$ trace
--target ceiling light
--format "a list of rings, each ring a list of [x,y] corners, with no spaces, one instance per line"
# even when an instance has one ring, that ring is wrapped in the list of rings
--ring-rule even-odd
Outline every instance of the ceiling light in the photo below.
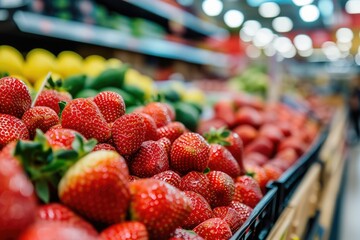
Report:
[[[244,31],[247,35],[252,37],[255,36],[256,32],[261,28],[261,24],[258,21],[254,20],[249,20],[245,22],[244,22],[243,26],[242,31]]]
[[[254,37],[253,42],[255,46],[260,47],[264,47],[271,43],[274,37],[274,35],[270,29],[266,28],[263,28],[259,29]]]
[[[294,39],[294,44],[296,48],[300,51],[305,51],[312,48],[312,41],[310,37],[308,35],[300,34],[301,35],[297,35]]]
[[[224,16],[224,20],[227,26],[232,27],[230,28],[235,28],[240,27],[244,20],[244,16],[240,11],[236,10],[230,10],[226,12]]]
[[[291,31],[293,27],[293,23],[291,19],[287,17],[278,17],[273,20],[272,25],[275,31],[282,33]]]
[[[209,16],[217,16],[221,13],[223,9],[223,5],[222,1],[218,0],[204,0],[202,4],[202,8],[206,15],[207,14]]]
[[[256,47],[252,45],[250,45],[246,48],[246,52],[247,56],[249,56],[251,58],[256,58],[260,57],[261,53],[261,51]]]
[[[281,53],[285,53],[290,51],[293,46],[290,39],[286,37],[279,37],[275,39],[273,44],[275,49],[279,52]]]
[[[360,1],[356,0],[350,0],[346,2],[345,7],[346,12],[350,14],[359,14],[360,12]]]
[[[339,28],[336,32],[336,37],[338,41],[344,43],[351,42],[354,36],[352,30],[348,28]]]
[[[314,1],[312,0],[292,0],[295,5],[300,6],[308,5],[312,3]]]
[[[319,18],[320,14],[319,9],[314,5],[307,5],[302,7],[301,7],[299,12],[300,16],[304,22],[313,22],[317,20]]]
[[[265,18],[272,18],[278,16],[280,12],[280,8],[278,4],[274,2],[266,2],[261,4],[258,10],[260,15]]]

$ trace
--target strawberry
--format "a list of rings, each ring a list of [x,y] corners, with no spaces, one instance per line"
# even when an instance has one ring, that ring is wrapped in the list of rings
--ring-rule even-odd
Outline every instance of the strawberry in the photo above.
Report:
[[[187,132],[183,134],[174,141],[172,145],[170,156],[170,161],[172,169],[181,173],[186,173],[192,171],[200,171],[200,172],[204,171],[208,164],[210,150],[210,146],[202,136],[196,133]]]
[[[183,223],[190,213],[191,209],[190,204],[190,200],[186,197],[184,193],[171,185],[159,180],[153,179],[140,179],[129,184],[131,195],[130,211],[132,220],[143,222],[148,230],[150,239],[167,239],[174,230]]]
[[[172,146],[172,144],[170,140],[168,138],[164,137],[162,138],[161,138],[158,140],[156,141],[158,142],[163,146],[167,153],[170,158],[171,144]]]
[[[259,130],[259,136],[267,138],[271,141],[276,145],[284,138],[283,132],[281,130],[277,125],[273,124],[264,124]]]
[[[242,203],[236,201],[232,201],[229,206],[229,207],[234,209],[235,210],[240,214],[241,218],[241,225],[248,219],[251,214],[253,210],[252,208]]]
[[[193,231],[182,229],[183,228],[178,228],[171,234],[171,238],[168,240],[205,240]]]
[[[67,128],[75,130],[82,134],[86,139],[95,138],[99,142],[106,142],[110,138],[111,134],[111,130],[107,123],[100,112],[97,106],[91,101],[87,99],[80,98],[73,100],[67,104],[62,112],[62,119],[61,123],[63,128]]]
[[[47,204],[39,207],[37,214],[38,219],[47,221],[58,222],[62,222],[75,227],[84,229],[89,235],[93,236],[97,236],[98,234],[94,227],[72,211],[68,208],[65,206],[58,203],[50,203],[52,204]]]
[[[106,122],[110,123],[113,122],[121,116],[125,114],[126,107],[123,99],[122,96],[117,93],[109,91],[103,91],[105,92],[101,92],[94,97],[93,102],[97,105],[99,109],[106,121]]]
[[[33,186],[24,173],[17,160],[11,157],[6,157],[4,153],[0,157],[0,209],[0,239],[16,239],[19,234],[35,220],[36,201],[34,195],[34,190]]]
[[[224,145],[226,149],[230,151],[230,152],[233,156],[239,165],[240,169],[240,175],[244,175],[245,173],[245,168],[243,162],[244,149],[243,148],[243,143],[239,135],[236,133],[232,131],[230,131],[229,136],[224,140],[229,143],[225,145]]]
[[[29,133],[27,129],[25,124],[19,119],[11,115],[5,114],[0,114],[0,150],[8,143],[9,143],[13,141],[21,139],[25,140],[29,139]]]
[[[25,111],[26,111],[30,108],[32,100],[28,89],[26,85],[20,80],[14,77],[4,77],[0,79],[0,114],[8,114],[16,117],[21,118]]]
[[[215,118],[223,120],[229,127],[233,126],[235,122],[235,108],[234,103],[230,100],[221,100],[214,104],[214,114]]]
[[[210,202],[213,197],[212,190],[211,192],[210,186],[210,182],[206,175],[202,173],[194,171],[189,172],[189,173],[182,177],[181,181],[178,188],[184,191],[192,191],[197,193],[201,195],[210,203]]]
[[[0,152],[0,158],[12,158],[14,154],[15,149],[17,142],[15,141],[13,141],[4,146],[2,150]]]
[[[172,143],[180,136],[186,131],[186,129],[184,125],[180,122],[175,122],[177,121],[169,123],[165,126],[161,127],[157,129],[157,134],[159,139],[163,137],[164,137],[168,138],[171,142]]]
[[[129,175],[129,180],[128,178],[129,182],[131,182],[141,179],[138,177],[133,175]]]
[[[167,154],[165,149],[160,143],[155,141],[150,140],[142,143],[139,150],[136,153],[132,159],[129,168],[132,174],[142,178],[150,177],[156,174],[160,173],[164,171],[169,170],[169,162]]]
[[[48,107],[37,106],[27,110],[22,117],[22,120],[26,126],[29,132],[30,138],[31,139],[33,139],[35,135],[36,131],[36,129],[39,129],[45,132],[53,126],[59,124],[59,118],[55,111]]]
[[[224,121],[220,119],[212,118],[213,119],[201,120],[200,121],[198,125],[196,132],[197,132],[202,135],[203,135],[208,132],[209,132],[211,128],[217,129],[227,127],[227,125]]]
[[[252,152],[250,153],[249,153],[245,156],[244,161],[245,163],[250,164],[261,166],[265,164],[269,161],[268,157],[267,157],[260,153],[256,152]]]
[[[235,183],[235,191],[233,200],[236,201],[243,203],[252,208],[254,208],[262,198],[263,196],[259,185],[257,181],[251,177],[245,175],[240,177],[236,178]]]
[[[110,224],[116,223],[124,220],[129,203],[130,197],[128,186],[129,173],[124,159],[120,155],[113,151],[107,151],[104,150],[100,151],[92,152],[79,160],[68,170],[62,178],[59,184],[59,195],[61,202],[68,206],[83,216],[93,221]]]
[[[263,166],[263,168],[267,176],[268,181],[277,180],[281,176],[283,172],[280,168],[275,166],[276,165],[269,164],[267,164]]]
[[[264,137],[260,137],[262,138],[258,138],[245,147],[245,154],[248,154],[252,152],[258,152],[268,157],[271,157],[273,153],[274,149],[274,144],[268,139]]]
[[[170,124],[171,119],[168,111],[169,111],[167,106],[163,103],[157,102],[152,102],[148,104],[142,109],[141,108],[141,112],[145,113],[151,116],[154,120],[158,128],[167,125],[169,122]]]
[[[115,147],[110,144],[106,143],[101,143],[97,144],[94,148],[93,151],[105,150],[109,150],[116,151]]]
[[[250,143],[257,138],[258,134],[258,131],[253,126],[244,124],[246,125],[240,125],[233,129],[234,132],[238,134],[242,141],[244,146],[246,146]]]
[[[251,175],[258,183],[262,191],[265,192],[267,181],[268,183],[268,177],[266,173],[263,168],[255,165],[245,165],[245,167],[249,175]]]
[[[53,222],[41,221],[26,229],[23,233],[18,240],[45,240],[43,239],[50,240],[78,240],[82,239],[91,240],[97,240],[98,238],[94,236],[90,235],[83,229],[78,227],[72,226],[62,222]]]
[[[53,149],[68,149],[68,150],[72,149],[72,144],[74,140],[77,133],[75,130],[63,128],[52,128],[45,133],[46,138],[48,142]]]
[[[206,175],[209,180],[210,184],[210,188],[213,194],[213,198],[211,198],[210,202],[209,202],[213,209],[214,208],[220,206],[225,206],[229,205],[233,198],[235,187],[233,179],[230,176],[223,172],[219,171],[211,171]]]
[[[132,239],[141,240],[148,240],[148,233],[144,224],[140,222],[133,221],[131,222],[125,222],[116,224],[109,227],[102,231],[100,235],[100,240],[134,240]]]
[[[173,107],[172,106],[172,105],[165,103],[161,103],[164,105],[169,116],[171,121],[174,121],[176,116],[176,113]]]
[[[257,110],[253,108],[249,107],[241,107],[235,114],[235,125],[243,125],[245,124],[253,126],[255,128],[259,128],[263,123],[263,117],[261,113]]]
[[[277,152],[277,154],[275,156],[276,159],[280,159],[288,163],[289,165],[290,166],[296,162],[298,158],[298,156],[296,150],[292,148],[285,148],[284,150]]]
[[[209,204],[205,199],[204,197],[197,193],[192,191],[184,191],[184,194],[189,198],[191,203],[190,203],[192,210],[187,218],[182,225],[183,228],[188,229],[192,229],[202,222],[213,217],[213,213]]]
[[[222,171],[223,172],[234,178],[240,175],[240,169],[239,165],[235,159],[232,155],[225,147],[218,144],[210,144],[210,151],[208,167],[212,170]]]
[[[292,136],[285,139],[279,144],[278,149],[279,152],[289,148],[295,150],[299,158],[306,150],[306,145],[302,140],[295,136]]]
[[[226,222],[229,226],[232,232],[233,233],[234,233],[240,228],[243,223],[241,220],[241,217],[239,213],[235,210],[234,209],[227,206],[223,206],[221,207],[217,207],[213,209],[214,217],[219,218],[220,218]]]
[[[211,218],[198,225],[198,226],[193,229],[198,235],[202,237],[206,240],[217,240],[221,239],[222,240],[229,239],[233,235],[229,226],[225,221],[220,218]]]
[[[152,178],[160,180],[168,183],[178,188],[180,184],[181,180],[181,179],[180,175],[175,172],[171,170],[168,170],[157,174],[153,176],[152,177]]]
[[[140,113],[141,116],[143,117],[145,125],[145,140],[156,140],[158,139],[157,130],[156,124],[153,118],[149,115],[144,113]]]
[[[44,106],[48,107],[52,109],[58,114],[60,113],[60,109],[59,102],[64,102],[69,103],[72,99],[72,98],[70,94],[66,92],[60,92],[56,90],[50,89],[44,89],[40,94],[37,99],[35,105],[36,106]]]
[[[112,138],[115,146],[118,152],[122,155],[127,155],[135,153],[140,147],[142,143],[145,139],[146,126],[144,122],[144,118],[140,114],[136,113],[129,113],[131,114],[126,114],[117,119],[114,123],[111,130],[112,134]]]

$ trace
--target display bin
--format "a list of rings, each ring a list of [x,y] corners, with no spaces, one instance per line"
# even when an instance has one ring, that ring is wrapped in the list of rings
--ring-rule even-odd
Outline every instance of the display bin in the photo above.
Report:
[[[260,239],[266,239],[267,236],[277,219],[275,213],[276,213],[277,199],[278,194],[277,193],[278,190],[277,187],[273,187],[273,188],[269,190],[257,205],[248,219],[237,232],[234,233],[231,239],[232,240]]]

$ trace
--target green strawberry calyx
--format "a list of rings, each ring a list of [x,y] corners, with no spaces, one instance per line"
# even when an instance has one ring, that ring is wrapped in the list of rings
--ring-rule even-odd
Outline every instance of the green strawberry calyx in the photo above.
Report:
[[[226,139],[230,134],[230,130],[229,130],[224,127],[223,127],[216,129],[212,127],[211,127],[209,131],[210,132],[205,133],[204,136],[208,143],[211,144],[218,144],[224,146],[228,146],[231,144]]]

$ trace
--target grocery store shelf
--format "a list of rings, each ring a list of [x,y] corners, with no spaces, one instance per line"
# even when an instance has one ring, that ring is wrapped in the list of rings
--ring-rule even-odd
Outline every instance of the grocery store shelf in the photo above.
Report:
[[[137,38],[128,34],[112,29],[86,24],[80,22],[64,20],[53,17],[22,11],[16,11],[13,16],[13,20],[20,31],[27,33],[79,42],[118,49],[132,51],[159,57],[180,60],[197,64],[210,65],[225,68],[229,66],[229,57],[225,54],[214,52],[160,39],[146,38]]]
[[[100,0],[98,1],[123,14],[129,14],[133,11],[136,12],[136,17],[153,18],[159,17],[170,21],[175,22],[182,25],[188,29],[200,34],[207,36],[223,38],[228,36],[228,32],[227,30],[209,22],[203,20],[192,14],[181,9],[159,0],[151,0],[153,1],[145,0],[126,0],[122,1],[104,0]]]

